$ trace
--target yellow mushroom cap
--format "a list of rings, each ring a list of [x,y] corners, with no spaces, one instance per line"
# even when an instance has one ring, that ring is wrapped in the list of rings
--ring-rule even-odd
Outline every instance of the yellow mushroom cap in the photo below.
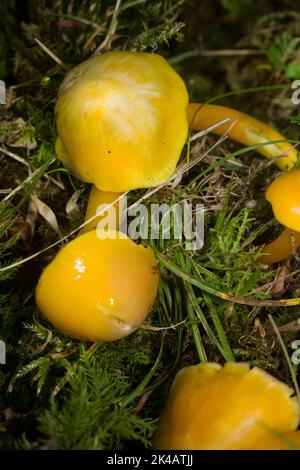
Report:
[[[156,260],[152,249],[137,245],[124,234],[112,231],[99,233],[93,230],[79,236],[63,247],[53,260],[44,270],[39,280],[36,290],[36,301],[39,308],[49,321],[65,334],[76,338],[91,341],[106,341],[119,339],[131,333],[143,323],[149,312],[156,298],[159,276]]]
[[[105,53],[99,56],[95,56],[80,64],[69,72],[60,86],[56,110],[57,127],[59,136],[56,146],[57,155],[81,180],[95,184],[97,188],[106,191],[120,192],[140,188],[156,186],[169,178],[173,173],[186,139],[188,130],[186,111],[188,96],[184,82],[169,64],[158,54],[119,51]]]
[[[266,192],[266,199],[271,203],[274,214],[279,223],[292,230],[300,232],[300,168],[297,168],[279,176],[270,185]]]
[[[161,449],[209,450],[218,449],[254,449],[257,442],[269,433],[270,428],[280,432],[286,432],[296,429],[299,421],[299,407],[295,399],[291,398],[292,390],[286,385],[262,370],[256,367],[250,370],[247,364],[226,363],[224,367],[213,363],[207,363],[183,368],[177,375],[172,385],[166,406],[159,420],[158,427],[154,440],[154,449]]]

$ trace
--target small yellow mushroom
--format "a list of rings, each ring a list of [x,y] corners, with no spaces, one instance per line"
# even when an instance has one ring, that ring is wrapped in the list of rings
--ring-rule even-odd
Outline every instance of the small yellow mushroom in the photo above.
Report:
[[[138,188],[145,188],[155,186],[167,180],[173,173],[187,137],[188,127],[186,112],[188,96],[184,82],[164,58],[156,54],[119,51],[114,51],[90,58],[70,71],[60,86],[56,109],[56,120],[59,137],[56,147],[57,155],[81,180],[92,183],[99,189],[104,191],[121,192]]]
[[[271,203],[274,215],[278,222],[285,227],[284,231],[280,234],[278,238],[263,247],[264,254],[257,260],[264,264],[272,264],[288,258],[292,253],[300,244],[300,168],[295,168],[289,172],[281,175],[274,180],[266,191],[266,199]]]
[[[93,183],[96,188],[91,191],[88,210],[86,221],[96,213],[98,198],[103,203],[112,203],[111,194],[135,189],[155,186],[166,181],[174,172],[188,133],[188,125],[186,111],[188,96],[184,82],[171,66],[158,54],[120,51],[104,53],[100,56],[95,56],[78,65],[67,74],[59,89],[58,100],[55,108],[58,137],[56,144],[56,155],[81,180]],[[85,227],[84,232],[95,226],[95,221]],[[104,192],[102,196],[98,195],[100,190]],[[120,227],[116,223],[115,230]],[[117,193],[115,199],[121,195]],[[96,209],[93,214],[91,208]]]
[[[85,221],[91,220],[83,228],[81,233],[84,233],[96,228],[99,226],[99,230],[119,230],[121,224],[120,224],[123,211],[124,201],[122,197],[122,193],[117,193],[98,190],[93,184],[90,194],[86,211]],[[93,217],[98,213],[98,217]]]
[[[188,120],[192,129],[201,131],[227,118],[230,119],[228,123],[216,127],[212,132],[221,135],[228,131],[233,122],[236,121],[228,135],[233,140],[248,146],[270,142],[270,143],[257,148],[257,152],[269,159],[275,159],[275,163],[279,168],[288,170],[292,168],[297,160],[297,152],[289,142],[271,142],[272,141],[285,141],[284,136],[264,123],[246,114],[236,110],[222,106],[210,104],[190,103],[187,109]]]
[[[107,341],[116,340],[128,335],[142,325],[151,309],[156,297],[159,278],[159,272],[153,250],[134,243],[123,233],[111,231],[102,231],[102,238],[99,230],[92,230],[79,236],[63,247],[49,265],[44,270],[39,280],[36,290],[36,301],[39,308],[49,321],[57,327],[62,333],[78,339],[90,341]]]
[[[293,391],[285,384],[276,379],[261,369],[256,367],[250,370],[248,364],[226,363],[223,367],[214,363],[208,363],[187,367],[179,371],[171,387],[170,393],[164,410],[159,420],[157,431],[154,440],[154,449],[187,450],[222,450],[255,449],[259,447],[260,443],[264,443],[267,447],[271,445],[270,434],[287,433],[296,429],[299,422],[299,405],[295,398],[292,398]]]

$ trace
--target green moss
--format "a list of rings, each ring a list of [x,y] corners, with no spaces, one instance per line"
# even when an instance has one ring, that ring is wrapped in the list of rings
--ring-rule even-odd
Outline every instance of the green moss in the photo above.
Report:
[[[59,334],[36,309],[34,298],[35,285],[43,268],[57,252],[57,245],[25,263],[0,272],[0,339],[5,340],[7,349],[7,364],[0,366],[0,448],[127,449],[137,446],[149,447],[157,418],[175,373],[182,366],[204,360],[223,362],[227,360],[249,361],[264,368],[292,385],[288,367],[268,320],[270,312],[280,327],[299,317],[297,308],[263,308],[258,304],[255,308],[225,301],[198,288],[189,279],[197,279],[213,290],[253,299],[278,298],[272,289],[278,269],[262,270],[257,261],[260,245],[271,238],[277,226],[272,221],[272,213],[264,198],[265,188],[278,172],[250,150],[243,154],[235,153],[239,147],[228,140],[210,150],[216,139],[210,135],[192,145],[187,151],[191,158],[201,157],[199,164],[187,172],[175,188],[164,188],[151,196],[145,203],[165,202],[171,204],[187,199],[205,204],[205,246],[194,254],[174,240],[151,240],[154,249],[177,267],[181,275],[172,274],[161,261],[162,277],[157,301],[147,322],[150,328],[142,329],[124,340],[113,343],[94,345],[79,342]],[[64,235],[78,226],[78,219],[66,215],[66,204],[76,189],[80,191],[78,206],[83,215],[87,197],[87,186],[76,180],[55,160],[54,147],[55,138],[54,107],[58,88],[66,69],[87,58],[103,44],[110,28],[115,2],[87,0],[76,2],[29,0],[17,12],[15,2],[1,1],[0,11],[4,26],[0,33],[0,76],[11,85],[8,108],[0,107],[0,146],[20,159],[1,151],[0,189],[7,189],[0,204],[0,268],[17,263],[57,241],[57,235],[47,221],[33,211],[31,197],[33,193],[53,210]],[[128,0],[121,3],[116,31],[108,43],[115,50],[128,49],[154,51],[163,54],[185,79],[192,99],[203,100],[223,95],[221,102],[249,113],[275,125],[288,137],[298,139],[299,130],[297,111],[290,101],[290,78],[298,77],[298,69],[295,65],[299,31],[299,14],[295,2],[283,1],[280,6],[269,0],[261,1],[254,15],[251,2],[223,1]],[[290,263],[280,297],[299,297],[299,274],[295,257]],[[65,64],[61,67],[37,45],[36,36]],[[291,342],[297,338],[297,329],[282,333],[288,352],[292,355]],[[252,50],[251,54],[227,55],[234,49]],[[130,193],[130,202],[137,201],[144,191]]]

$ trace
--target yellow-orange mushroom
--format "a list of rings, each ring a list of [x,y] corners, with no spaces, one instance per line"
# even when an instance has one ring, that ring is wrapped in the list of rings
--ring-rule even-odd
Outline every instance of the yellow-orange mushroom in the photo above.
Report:
[[[111,203],[111,193],[119,193],[134,189],[156,186],[166,181],[174,171],[187,136],[188,121],[192,129],[202,130],[228,117],[230,122],[215,128],[213,132],[221,134],[227,131],[233,120],[238,120],[229,133],[229,137],[246,145],[262,144],[270,141],[285,140],[282,135],[262,122],[236,110],[217,105],[193,103],[188,104],[188,95],[183,81],[171,66],[158,54],[122,51],[114,51],[90,58],[68,72],[60,87],[55,110],[58,134],[56,153],[59,159],[81,180],[93,183],[99,191],[108,191],[107,200]],[[297,151],[288,142],[278,142],[258,147],[256,150],[268,158],[275,158],[283,154],[275,163],[282,169],[289,169],[296,163]],[[97,191],[92,189],[90,199],[96,197]],[[86,227],[85,231],[92,228],[94,224]],[[105,193],[101,199],[105,203]],[[92,200],[90,207],[96,205]]]
[[[269,264],[281,261],[289,257],[292,253],[300,244],[300,168],[295,168],[289,172],[281,175],[274,180],[266,191],[266,199],[271,203],[273,211],[275,217],[285,228],[278,238],[263,247],[263,255],[257,260],[264,264]]]
[[[189,103],[187,110],[187,114],[191,129],[200,131],[228,118],[230,121],[213,129],[212,132],[221,135],[228,131],[233,122],[236,121],[234,125],[230,130],[228,136],[233,140],[248,146],[270,142],[270,143],[256,148],[257,152],[269,159],[275,159],[275,164],[281,169],[289,170],[293,167],[297,159],[297,152],[289,142],[283,142],[286,140],[284,136],[266,124],[242,112],[227,107],[211,104]],[[280,142],[271,142],[272,141],[284,141]]]
[[[248,364],[226,363],[223,367],[214,363],[207,363],[183,368],[177,375],[172,385],[167,402],[159,421],[153,444],[155,449],[186,450],[224,450],[255,449],[259,447],[260,442],[270,447],[270,433],[287,433],[296,429],[299,422],[299,405],[295,398],[292,398],[293,391],[285,384],[276,379],[261,369],[256,367],[250,370]]]
[[[124,201],[122,197],[122,193],[117,193],[98,190],[94,184],[91,189],[85,216],[85,221],[91,220],[83,227],[81,234],[97,228],[98,224],[100,224],[99,228],[105,230],[115,230],[120,228],[120,224],[123,211]],[[98,217],[93,217],[98,213]]]
[[[55,107],[57,128],[59,137],[56,149],[57,155],[81,180],[95,184],[97,188],[104,191],[121,192],[138,188],[152,187],[164,182],[173,173],[186,139],[188,130],[186,111],[188,96],[184,82],[163,57],[152,53],[115,51],[92,57],[71,70],[66,76],[59,89],[58,100]]]
[[[59,159],[80,179],[94,184],[99,190],[118,193],[138,188],[145,188],[155,186],[167,180],[174,171],[187,137],[188,127],[186,112],[188,96],[184,82],[171,66],[160,55],[150,53],[118,51],[110,52],[90,58],[70,71],[61,84],[55,109],[58,134],[56,153]]]
[[[124,234],[113,231],[100,233],[93,230],[79,236],[63,247],[42,273],[36,289],[36,301],[39,308],[49,321],[57,327],[62,333],[78,339],[90,341],[108,341],[120,339],[136,330],[145,320],[156,298],[159,278],[159,273],[153,250],[134,243]]]

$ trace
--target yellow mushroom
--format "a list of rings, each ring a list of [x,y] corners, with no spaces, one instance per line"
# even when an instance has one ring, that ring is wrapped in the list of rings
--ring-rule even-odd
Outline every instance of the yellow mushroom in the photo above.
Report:
[[[187,367],[179,371],[172,385],[166,405],[159,420],[157,431],[154,438],[154,448],[162,450],[166,449],[175,450],[179,449],[192,450],[222,450],[255,449],[259,447],[260,442],[270,446],[270,434],[287,433],[296,429],[299,422],[299,405],[295,398],[292,398],[293,391],[285,384],[274,378],[263,370],[256,367],[250,370],[248,364],[226,363],[223,367],[214,363],[207,363]]]
[[[111,204],[111,194],[135,189],[155,186],[167,180],[174,171],[187,136],[188,121],[192,129],[202,130],[226,118],[230,119],[229,123],[215,128],[213,132],[223,134],[234,120],[238,120],[229,133],[229,137],[246,145],[260,144],[273,140],[285,140],[282,135],[265,124],[239,111],[216,105],[193,103],[188,104],[188,95],[183,81],[175,71],[161,56],[151,53],[142,53],[123,51],[114,51],[90,58],[70,71],[61,84],[55,109],[58,134],[56,153],[59,159],[81,180],[93,183],[96,188],[91,191],[89,207],[96,207],[97,198],[105,202],[106,195],[99,196],[99,190],[108,192],[107,199]],[[288,142],[277,142],[260,147],[256,150],[268,158],[275,158],[283,154],[287,154],[275,161],[281,169],[289,169],[296,163],[297,151]],[[85,228],[86,231],[96,226],[97,221]]]
[[[56,145],[56,153],[59,159],[80,179],[94,184],[98,190],[118,193],[139,188],[153,187],[166,181],[174,172],[188,133],[188,125],[186,111],[188,96],[184,82],[170,65],[158,54],[117,51],[95,56],[80,64],[69,72],[60,86],[56,108],[56,122],[59,136]],[[97,194],[92,190],[91,199]]]
[[[286,139],[281,134],[264,123],[246,114],[233,109],[217,105],[210,104],[190,103],[187,109],[187,114],[191,129],[197,130],[203,130],[229,117],[229,122],[215,128],[212,132],[222,136],[227,131],[234,121],[236,122],[229,132],[229,137],[233,140],[248,146],[265,143],[271,141],[283,141]],[[271,143],[257,148],[257,152],[269,159],[276,159],[275,164],[281,169],[289,170],[293,167],[297,159],[297,152],[289,142],[283,142]],[[277,159],[275,158],[285,154],[285,155]]]
[[[117,193],[98,190],[94,184],[91,189],[87,207],[85,217],[85,221],[91,220],[82,229],[81,233],[84,233],[96,228],[107,230],[115,230],[120,228],[120,224],[123,211],[124,201],[122,197],[122,193]],[[93,217],[98,213],[99,217]]]
[[[156,186],[171,176],[175,168],[187,136],[188,126],[185,110],[188,102],[188,95],[183,81],[170,65],[159,55],[150,53],[120,52],[107,53],[90,58],[73,69],[68,73],[61,85],[55,110],[59,140],[57,146],[57,155],[81,180],[95,184],[99,190],[121,192],[133,189]]]
[[[271,203],[273,211],[275,217],[285,228],[278,238],[263,247],[263,254],[258,261],[264,264],[269,264],[281,261],[289,257],[292,253],[300,244],[300,168],[295,168],[289,172],[281,175],[274,180],[266,191],[266,199]]]
[[[102,239],[100,231],[92,230],[79,236],[63,247],[42,273],[36,289],[36,301],[39,308],[49,321],[57,327],[62,333],[78,339],[90,341],[107,341],[120,339],[136,330],[145,320],[156,298],[159,278],[159,273],[153,250],[134,243],[124,234],[114,231],[102,233]]]

